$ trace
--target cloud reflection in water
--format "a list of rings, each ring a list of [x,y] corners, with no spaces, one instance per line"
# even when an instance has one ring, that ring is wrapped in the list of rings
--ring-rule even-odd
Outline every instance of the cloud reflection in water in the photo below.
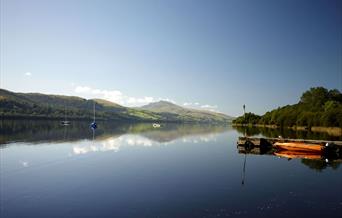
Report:
[[[76,155],[86,154],[92,152],[99,152],[112,151],[117,152],[126,147],[132,147],[136,146],[141,147],[164,146],[172,144],[179,141],[186,143],[196,144],[200,142],[205,142],[216,141],[217,134],[209,134],[205,136],[189,136],[179,139],[166,142],[158,142],[140,135],[134,135],[128,134],[123,136],[115,137],[111,137],[101,140],[89,141],[85,141],[82,146],[79,145],[73,146],[73,154]]]

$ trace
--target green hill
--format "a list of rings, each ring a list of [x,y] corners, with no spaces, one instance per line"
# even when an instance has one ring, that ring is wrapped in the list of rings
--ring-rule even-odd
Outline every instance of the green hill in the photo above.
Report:
[[[284,106],[266,113],[261,116],[256,115],[252,113],[246,113],[246,116],[239,117],[232,122],[235,124],[251,124],[272,125],[288,127],[297,126],[303,126],[310,127],[314,126],[335,127],[342,127],[342,95],[339,90],[334,89],[328,90],[322,87],[315,87],[303,93],[298,104]]]
[[[16,93],[8,91],[9,90],[0,89],[0,113],[2,118],[30,118],[53,119],[63,119],[66,111],[68,119],[92,119],[94,102],[96,102],[96,115],[97,119],[106,120],[114,120],[126,122],[176,122],[221,123],[225,123],[231,121],[230,117],[222,114],[209,112],[197,111],[191,111],[168,102],[163,102],[164,104],[169,106],[159,110],[151,110],[148,106],[140,108],[130,108],[122,106],[112,102],[101,99],[93,99],[89,100],[82,98],[73,96],[53,95],[48,95],[37,93]]]
[[[185,111],[185,108],[182,107],[167,101],[160,101],[158,102],[154,102],[147,105],[141,107],[142,109],[151,111],[156,112],[171,112],[171,111],[175,113],[181,113]]]
[[[161,101],[157,102],[151,103],[140,108],[149,111],[158,113],[170,120],[174,119],[179,120],[194,120],[200,122],[200,121],[213,122],[230,122],[234,119],[233,118],[224,114],[220,113],[200,110],[185,108],[167,101]]]

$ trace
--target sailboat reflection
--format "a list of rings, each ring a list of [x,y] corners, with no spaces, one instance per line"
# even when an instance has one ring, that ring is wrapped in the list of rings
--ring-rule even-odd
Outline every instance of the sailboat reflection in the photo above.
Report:
[[[91,128],[92,132],[92,139],[94,142],[95,138],[96,128]]]
[[[244,158],[243,172],[242,175],[242,187],[244,185],[245,181],[245,175],[246,163],[247,153],[245,153]]]

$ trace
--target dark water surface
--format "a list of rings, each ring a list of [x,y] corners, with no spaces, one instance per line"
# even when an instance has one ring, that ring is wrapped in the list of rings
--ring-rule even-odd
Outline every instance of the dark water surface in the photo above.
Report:
[[[2,121],[0,136],[0,190],[1,218],[16,217],[182,217],[342,217],[342,168],[339,160],[326,162],[325,160],[293,159],[280,158],[269,154],[262,155],[240,154],[236,146],[237,137],[243,134],[229,126],[164,125],[160,128],[153,128],[151,124],[139,124],[135,125],[108,123],[99,123],[99,127],[94,134],[85,122],[73,122],[71,126],[63,127],[58,122],[36,121]],[[242,173],[245,162],[245,174]]]

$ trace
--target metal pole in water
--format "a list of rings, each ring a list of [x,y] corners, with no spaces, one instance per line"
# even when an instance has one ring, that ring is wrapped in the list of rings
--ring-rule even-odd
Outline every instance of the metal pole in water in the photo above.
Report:
[[[244,125],[243,126],[247,124],[246,121],[246,117],[245,108],[245,104],[243,104],[244,120]],[[245,138],[247,134],[246,133],[246,125],[244,128],[244,136]]]
[[[244,163],[243,168],[242,183],[242,187],[244,185],[245,179],[245,173],[246,161],[247,153],[245,153]]]
[[[243,169],[242,182],[242,186],[244,185],[245,181],[245,174],[246,162],[247,152],[245,147],[245,153],[244,162]],[[244,117],[244,124],[247,124],[246,121],[245,104],[244,103],[243,107]],[[247,132],[246,128],[247,128],[245,125],[244,130],[244,137],[248,136],[247,135],[246,130]]]

